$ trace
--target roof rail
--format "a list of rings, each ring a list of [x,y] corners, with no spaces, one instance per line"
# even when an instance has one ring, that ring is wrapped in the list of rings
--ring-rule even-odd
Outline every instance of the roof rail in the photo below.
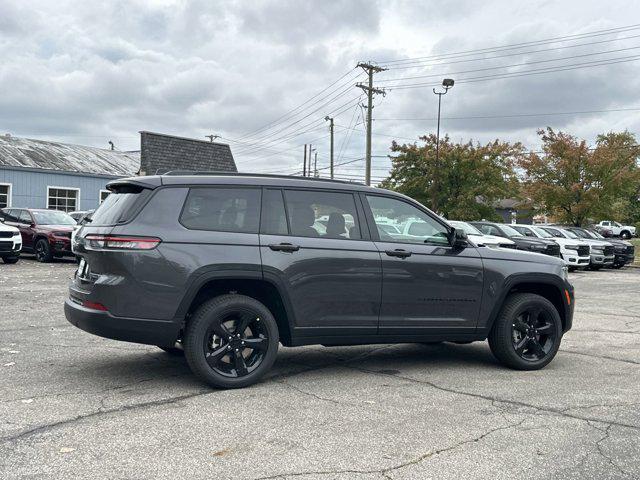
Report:
[[[306,177],[289,175],[267,174],[243,172],[215,171],[200,171],[178,170],[173,170],[159,175],[168,176],[227,176],[250,177],[286,179],[327,182],[345,184],[365,185],[363,183],[355,181],[339,180],[317,177]]]

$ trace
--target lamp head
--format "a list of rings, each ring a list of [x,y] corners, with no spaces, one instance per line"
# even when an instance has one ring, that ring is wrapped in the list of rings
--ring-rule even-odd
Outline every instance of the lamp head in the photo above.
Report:
[[[454,86],[454,80],[449,78],[445,78],[442,83],[442,86],[448,89]]]

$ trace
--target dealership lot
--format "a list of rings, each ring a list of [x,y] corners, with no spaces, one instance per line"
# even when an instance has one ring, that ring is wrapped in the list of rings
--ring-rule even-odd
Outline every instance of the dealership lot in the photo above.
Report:
[[[578,301],[573,330],[566,335],[557,358],[542,371],[518,372],[499,367],[485,343],[424,345],[283,348],[268,379],[246,390],[214,391],[195,381],[183,358],[170,356],[156,348],[107,340],[86,334],[68,324],[61,309],[75,265],[71,262],[40,264],[26,256],[17,265],[0,265],[0,478],[174,478],[179,475],[194,478],[359,478],[638,478],[640,472],[640,269],[572,273]]]

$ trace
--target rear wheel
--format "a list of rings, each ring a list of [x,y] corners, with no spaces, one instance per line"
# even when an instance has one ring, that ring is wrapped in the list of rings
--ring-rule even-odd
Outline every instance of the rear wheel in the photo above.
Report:
[[[53,257],[50,246],[47,240],[43,239],[39,239],[36,243],[35,248],[35,257],[38,262],[44,263],[52,261]]]
[[[489,344],[492,352],[499,361],[509,367],[520,370],[536,370],[544,367],[554,358],[559,348],[562,335],[561,319],[554,305],[545,298],[534,294],[522,293],[509,296],[493,326],[489,336]]]
[[[620,235],[622,239],[627,239],[631,238],[631,236],[630,232],[626,231],[622,231]]]
[[[243,295],[229,294],[212,299],[200,306],[187,326],[183,341],[183,345],[187,361],[194,374],[211,386],[223,388],[241,388],[256,383],[271,367],[277,356],[279,337],[276,321],[268,308],[255,299]]]

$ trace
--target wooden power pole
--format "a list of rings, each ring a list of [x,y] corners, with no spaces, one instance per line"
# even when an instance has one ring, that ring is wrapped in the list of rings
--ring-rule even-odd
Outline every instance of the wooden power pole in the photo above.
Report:
[[[380,94],[385,95],[385,91],[382,89],[373,88],[373,74],[386,70],[386,68],[379,67],[379,66],[361,62],[356,66],[363,68],[368,76],[368,85],[359,82],[356,86],[364,91],[367,95],[367,119],[366,123],[367,127],[366,138],[366,152],[365,157],[366,163],[365,182],[366,186],[371,184],[371,146],[372,124],[373,94]]]
[[[304,154],[303,171],[303,175],[301,176],[306,176],[307,156],[307,144],[304,144]]]
[[[330,178],[334,180],[334,118],[326,116],[324,121],[330,121]]]

